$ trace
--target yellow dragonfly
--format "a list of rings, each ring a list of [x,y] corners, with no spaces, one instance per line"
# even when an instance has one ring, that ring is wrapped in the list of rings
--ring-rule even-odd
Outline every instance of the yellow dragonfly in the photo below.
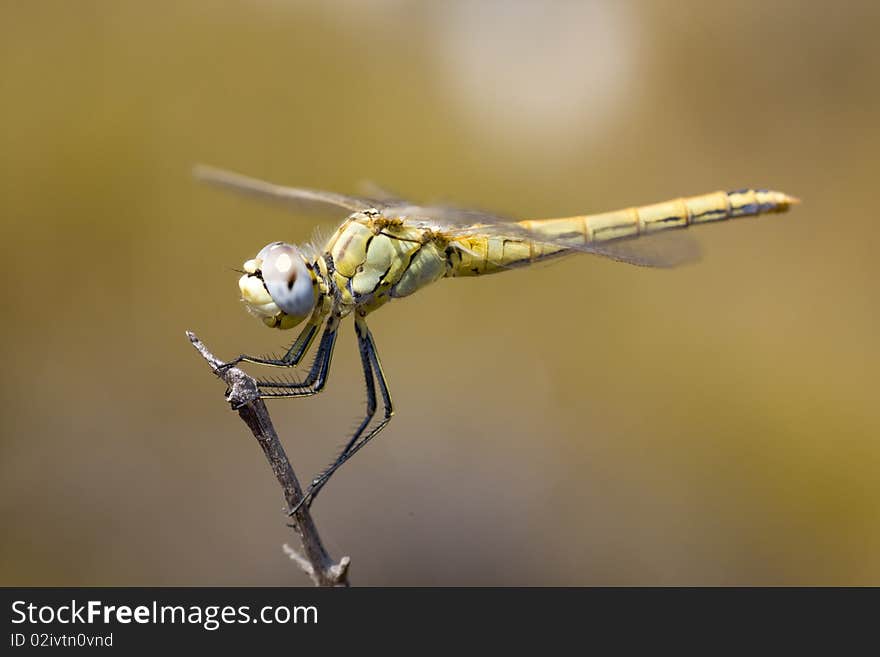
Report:
[[[386,427],[395,411],[374,340],[366,321],[367,316],[393,299],[405,297],[440,279],[490,274],[572,254],[586,253],[640,266],[671,267],[695,260],[698,253],[691,240],[659,240],[671,230],[735,218],[783,212],[799,200],[780,192],[760,189],[722,191],[606,213],[561,218],[518,220],[453,207],[417,205],[383,193],[380,198],[362,198],[316,190],[282,186],[202,165],[195,170],[196,177],[208,183],[288,205],[299,211],[324,209],[346,216],[327,243],[298,246],[282,242],[271,242],[245,263],[238,284],[246,309],[269,327],[285,330],[306,323],[285,354],[276,357],[238,356],[223,367],[243,362],[286,368],[297,367],[323,328],[312,365],[303,381],[272,379],[258,381],[262,398],[306,397],[316,394],[325,388],[340,321],[353,314],[367,395],[366,414],[334,462],[313,479],[301,502],[310,504],[333,473]],[[377,408],[377,386],[383,408],[381,419],[373,423]]]

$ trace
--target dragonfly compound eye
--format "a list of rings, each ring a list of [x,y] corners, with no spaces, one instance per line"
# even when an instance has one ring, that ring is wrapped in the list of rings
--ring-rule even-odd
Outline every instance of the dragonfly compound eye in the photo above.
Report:
[[[303,319],[311,312],[316,300],[316,280],[313,273],[307,266],[305,259],[297,248],[289,244],[275,242],[262,249],[255,260],[259,263],[259,272],[266,290],[276,306],[297,323]],[[258,277],[255,275],[248,278],[253,279]],[[293,325],[288,321],[282,323]]]

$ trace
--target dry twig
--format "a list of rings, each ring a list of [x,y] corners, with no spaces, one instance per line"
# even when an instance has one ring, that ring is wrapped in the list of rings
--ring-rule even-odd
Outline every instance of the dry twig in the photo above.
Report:
[[[294,509],[303,496],[301,487],[278,437],[265,404],[260,398],[255,380],[243,371],[235,367],[219,370],[224,363],[215,357],[192,332],[187,331],[188,338],[214,371],[228,386],[226,399],[253,433],[264,453],[282,489],[288,509]],[[302,554],[285,544],[284,552],[310,576],[316,586],[349,586],[348,571],[350,560],[347,556],[335,564],[324,547],[307,505],[303,505],[292,518],[291,526],[298,534],[302,548]]]

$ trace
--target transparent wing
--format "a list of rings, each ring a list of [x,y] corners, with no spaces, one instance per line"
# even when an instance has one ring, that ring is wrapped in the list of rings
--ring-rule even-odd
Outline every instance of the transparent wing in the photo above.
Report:
[[[553,239],[537,231],[527,229],[513,219],[480,211],[448,206],[429,206],[407,205],[403,206],[390,206],[384,211],[390,216],[402,217],[406,222],[433,227],[451,237],[481,234],[512,239],[530,240],[539,243],[562,247],[575,251],[608,258],[620,262],[647,267],[671,268],[698,261],[700,256],[700,247],[692,236],[680,230],[672,230],[629,238],[586,244],[580,244],[570,239]]]
[[[362,180],[357,186],[358,192],[365,194],[369,199],[374,199],[387,206],[402,206],[409,205],[410,202],[388,189],[371,180]]]
[[[637,238],[616,240],[592,245],[585,245],[577,250],[597,255],[617,261],[644,267],[671,268],[693,263],[699,261],[701,254],[700,246],[693,236],[679,229],[642,236]]]
[[[383,209],[383,215],[402,219],[405,223],[422,227],[428,227],[452,236],[483,234],[516,238],[533,239],[528,230],[516,223],[516,219],[479,210],[447,205],[419,205],[405,201],[398,204],[390,204]]]
[[[353,212],[372,208],[381,209],[386,205],[381,201],[344,195],[332,192],[302,188],[288,187],[249,177],[233,172],[204,165],[198,165],[192,170],[195,178],[206,183],[242,194],[285,205],[300,211],[310,212],[319,211],[337,211],[342,210]]]

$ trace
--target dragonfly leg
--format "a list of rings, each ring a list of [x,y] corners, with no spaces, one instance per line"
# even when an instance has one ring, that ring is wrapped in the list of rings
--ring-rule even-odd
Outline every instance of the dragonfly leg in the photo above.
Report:
[[[290,367],[298,365],[312,344],[321,324],[321,318],[312,318],[299,334],[282,358],[268,358],[252,356],[242,354],[217,368],[221,371],[231,368],[242,362],[281,367]]]
[[[257,380],[261,398],[285,398],[311,396],[321,391],[325,386],[330,366],[338,330],[338,321],[330,320],[323,334],[314,360],[309,372],[304,381],[300,382],[287,381]],[[271,391],[264,391],[268,387]]]
[[[365,416],[355,432],[334,462],[318,476],[314,479],[298,505],[290,511],[288,515],[293,515],[304,502],[310,506],[318,493],[328,481],[332,474],[379,433],[389,422],[394,412],[391,398],[372,335],[362,317],[356,317],[355,326],[364,373],[367,396],[367,407]],[[374,378],[378,384],[383,403],[384,410],[382,420],[368,432],[364,433],[377,411],[377,399]]]

